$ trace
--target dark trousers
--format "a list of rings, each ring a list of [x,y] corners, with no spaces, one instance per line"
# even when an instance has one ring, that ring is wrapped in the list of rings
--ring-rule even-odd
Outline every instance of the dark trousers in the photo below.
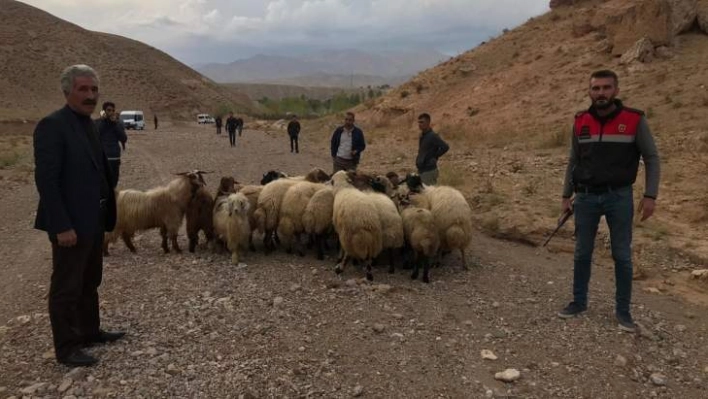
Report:
[[[298,136],[290,136],[290,138],[291,154],[294,150],[294,152],[299,153],[298,140]]]
[[[228,130],[229,139],[231,147],[234,147],[235,145],[236,136],[236,132],[234,131]]]
[[[221,126],[216,126],[216,134],[221,134]]]
[[[99,310],[98,288],[101,283],[102,277],[103,258],[102,254],[103,234],[97,234],[92,238],[80,237],[74,247],[60,247],[56,242],[52,242],[52,254],[53,268],[49,296],[49,311],[55,350],[57,359],[65,358],[78,348],[88,339],[98,334],[100,325]]]
[[[120,159],[115,159],[117,160],[108,160],[109,168],[112,175],[114,184],[113,189],[117,186],[120,174],[120,167],[121,163]]]
[[[351,159],[347,160],[336,156],[333,160],[333,173],[335,173],[342,170],[347,171],[356,171],[358,164],[355,160]]]
[[[238,128],[238,132],[239,138],[242,134],[242,132],[243,126],[239,126]]]
[[[577,193],[574,203],[574,210],[576,230],[576,241],[574,259],[574,282],[573,287],[574,301],[587,307],[588,295],[588,288],[591,275],[592,256],[599,223],[603,214],[609,227],[612,255],[615,263],[616,303],[616,312],[620,313],[629,312],[632,292],[632,226],[634,210],[633,203],[633,191],[631,185],[601,194]]]

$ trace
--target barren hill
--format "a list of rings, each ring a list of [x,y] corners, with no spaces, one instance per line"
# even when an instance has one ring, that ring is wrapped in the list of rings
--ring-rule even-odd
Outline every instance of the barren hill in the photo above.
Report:
[[[102,100],[112,100],[117,103],[119,109],[143,109],[151,119],[153,111],[166,118],[189,118],[201,111],[209,112],[220,104],[227,104],[235,109],[246,110],[253,106],[248,97],[223,88],[161,51],[139,42],[114,35],[89,31],[60,19],[38,9],[13,0],[0,0],[0,60],[0,121],[29,119],[34,120],[61,105],[64,101],[59,88],[59,75],[64,67],[77,63],[85,63],[98,70],[102,83]]]
[[[453,150],[442,162],[443,180],[465,188],[476,210],[477,221],[491,234],[537,244],[555,227],[573,115],[588,106],[587,89],[589,73],[598,69],[613,68],[620,76],[620,97],[629,106],[645,110],[662,156],[662,185],[656,216],[637,227],[637,245],[656,248],[658,243],[708,259],[707,230],[708,212],[708,129],[705,116],[708,112],[708,35],[708,2],[704,0],[594,1],[553,1],[551,11],[438,66],[421,73],[385,96],[359,107],[358,121],[368,128],[373,141],[404,143],[408,146],[391,165],[406,170],[414,169],[415,119],[419,112],[431,112],[436,130],[453,143]],[[571,250],[572,227],[566,226],[556,244]],[[642,194],[644,178],[640,171],[635,192],[638,200]]]

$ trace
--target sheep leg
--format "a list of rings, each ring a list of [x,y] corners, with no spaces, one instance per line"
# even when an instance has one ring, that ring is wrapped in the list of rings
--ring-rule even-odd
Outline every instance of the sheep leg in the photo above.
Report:
[[[308,240],[306,245],[306,249],[310,250],[311,249],[315,246],[316,241],[316,237],[314,234],[310,234],[309,236],[308,234]]]
[[[253,232],[252,230],[249,234],[248,241],[248,245],[249,249],[251,252],[255,252],[256,250],[255,246],[253,243]]]
[[[346,254],[343,254],[341,261],[336,264],[335,268],[335,272],[339,277],[343,272],[345,267],[349,260],[349,259]]]
[[[109,243],[107,239],[105,237],[102,245],[103,251],[103,256],[106,257],[110,256],[108,249]]]
[[[462,269],[466,271],[469,270],[467,263],[464,249],[459,250],[461,251]]]
[[[299,233],[295,235],[295,249],[297,253],[300,257],[304,257],[305,253],[303,247],[301,233],[300,235]],[[311,248],[311,247],[312,246],[308,247]]]
[[[424,257],[423,262],[423,274],[422,281],[425,283],[430,283],[429,275],[430,267],[430,258],[428,257]]]
[[[160,232],[162,239],[162,241],[161,246],[164,252],[165,253],[169,253],[168,241],[167,232],[166,228],[164,226],[160,228]]]
[[[177,234],[175,233],[170,235],[173,250],[177,253],[181,253],[182,252],[179,246],[177,239]]]
[[[125,233],[122,233],[121,237],[126,246],[132,253],[136,253],[136,249],[133,243],[132,242],[132,237],[130,234],[123,232]]]
[[[365,261],[366,267],[365,265],[366,273],[366,279],[369,281],[373,281],[372,266],[372,259],[368,259]]]
[[[395,272],[394,261],[394,255],[395,249],[393,248],[389,248],[389,267],[388,272],[389,274],[393,274]]]
[[[194,253],[199,239],[197,234],[196,236],[193,235],[189,237],[189,251],[190,253]]]
[[[419,275],[420,261],[420,257],[416,255],[418,254],[413,254],[413,271],[411,275],[411,279],[415,281],[418,277]]]
[[[326,238],[324,235],[320,234],[316,234],[315,236],[315,240],[317,253],[317,259],[319,260],[323,260],[324,258],[324,247],[326,244]]]
[[[274,231],[272,234],[273,240],[275,245],[281,245],[281,241],[277,233],[277,231]]]
[[[263,242],[264,248],[264,252],[267,256],[272,250],[272,235],[271,237],[272,232],[270,230],[266,230],[264,235]]]

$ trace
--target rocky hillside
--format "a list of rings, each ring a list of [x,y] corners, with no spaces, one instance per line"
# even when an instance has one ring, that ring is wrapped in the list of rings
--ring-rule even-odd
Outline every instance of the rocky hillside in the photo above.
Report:
[[[708,130],[704,117],[708,112],[708,35],[708,0],[659,0],[561,1],[551,1],[551,11],[436,67],[423,72],[376,101],[371,101],[359,109],[358,121],[369,127],[370,137],[380,142],[395,141],[397,148],[408,145],[390,165],[404,169],[413,169],[416,115],[423,111],[432,113],[435,128],[453,144],[453,149],[442,163],[445,180],[465,188],[476,209],[476,216],[483,229],[493,234],[536,244],[554,227],[559,210],[560,194],[573,114],[588,107],[587,86],[589,74],[596,69],[613,68],[620,76],[621,98],[630,106],[645,110],[657,141],[662,158],[662,184],[656,217],[638,226],[637,243],[666,244],[671,248],[707,257],[708,183],[705,172],[708,162]],[[638,199],[643,189],[643,176],[639,176],[636,193]],[[572,227],[565,227],[560,236],[570,238]],[[560,239],[558,243],[572,249],[572,241]]]
[[[253,107],[248,97],[223,88],[161,51],[136,41],[113,35],[89,31],[20,2],[12,0],[0,0],[0,61],[0,121],[34,120],[63,104],[63,96],[59,88],[59,75],[64,67],[77,63],[84,63],[92,66],[98,71],[102,81],[101,87],[102,99],[115,101],[120,109],[144,109],[150,118],[154,112],[165,118],[180,119],[191,119],[194,114],[201,112],[209,112],[221,103],[237,109],[246,110]]]

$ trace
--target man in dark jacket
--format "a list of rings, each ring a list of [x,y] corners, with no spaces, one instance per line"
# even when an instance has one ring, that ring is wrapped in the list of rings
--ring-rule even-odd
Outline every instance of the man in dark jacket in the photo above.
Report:
[[[113,230],[116,222],[116,206],[111,173],[94,124],[90,117],[97,103],[99,79],[94,70],[85,65],[75,65],[65,69],[61,76],[61,86],[66,98],[66,106],[44,118],[37,125],[34,134],[35,182],[39,193],[39,203],[34,227],[47,232],[51,243],[53,268],[49,293],[49,312],[57,361],[70,366],[90,366],[97,362],[96,358],[85,353],[81,348],[86,345],[115,341],[123,336],[123,332],[106,332],[100,329],[98,290],[102,277],[102,248],[104,232]]]
[[[115,104],[112,102],[104,102],[102,106],[104,113],[103,117],[96,121],[96,125],[105,154],[107,158],[110,170],[112,174],[113,188],[117,186],[120,174],[121,156],[121,146],[124,151],[127,138],[123,125],[118,120],[115,110]]]
[[[299,153],[298,139],[301,128],[301,126],[298,120],[296,115],[292,115],[291,121],[288,123],[287,130],[290,140],[291,152]]]
[[[236,133],[238,126],[238,120],[234,117],[233,112],[229,112],[229,116],[226,121],[225,128],[228,134],[231,147],[235,147]]]
[[[355,119],[355,114],[347,111],[346,115],[344,125],[337,128],[333,133],[331,140],[331,154],[333,161],[333,174],[340,170],[356,170],[360,161],[361,153],[365,150],[366,146],[364,135],[362,130],[354,125]]]
[[[222,119],[220,115],[215,118],[216,134],[220,134],[221,132],[222,123]]]
[[[437,160],[449,150],[449,145],[436,133],[432,129],[430,125],[431,119],[430,114],[424,113],[418,116],[418,125],[421,132],[419,139],[419,148],[416,160],[416,167],[423,183],[427,185],[433,185],[437,184],[437,180],[439,173],[437,166]]]
[[[244,121],[241,117],[238,117],[237,119],[236,117],[237,125],[238,134],[239,138],[242,134],[242,132],[244,125]]]

